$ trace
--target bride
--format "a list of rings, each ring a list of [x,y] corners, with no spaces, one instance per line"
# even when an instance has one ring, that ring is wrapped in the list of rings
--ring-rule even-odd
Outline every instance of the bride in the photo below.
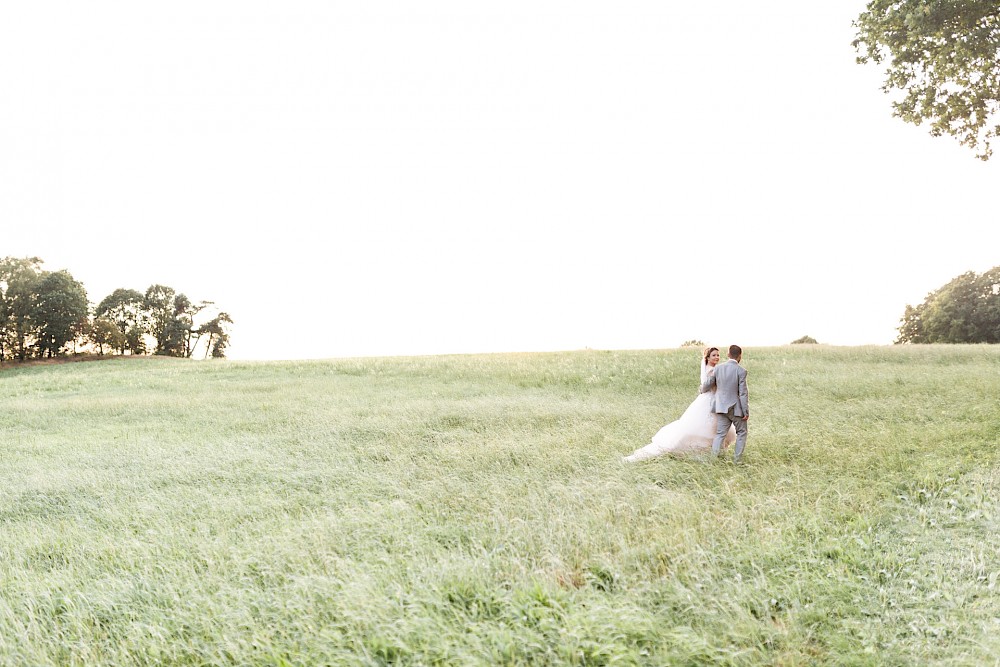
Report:
[[[667,454],[678,455],[710,451],[716,431],[716,415],[713,410],[714,386],[711,392],[700,393],[678,419],[662,427],[653,437],[651,442],[622,459],[627,462],[635,462]],[[717,347],[710,347],[705,350],[701,363],[701,384],[714,373],[715,367],[719,362],[721,356]],[[735,440],[735,430],[731,425],[722,445],[726,447]]]

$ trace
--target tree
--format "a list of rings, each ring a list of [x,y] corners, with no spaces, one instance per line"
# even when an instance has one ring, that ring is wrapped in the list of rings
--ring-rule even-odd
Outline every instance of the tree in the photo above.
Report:
[[[88,303],[86,291],[81,283],[77,282],[67,271],[45,272],[36,283],[36,301],[32,317],[39,355],[51,357],[60,354],[67,343],[79,337],[84,331],[88,321]]]
[[[937,290],[928,294],[924,302],[916,306],[906,305],[895,343],[1000,343],[1000,265],[982,274],[967,272],[957,277]]]
[[[818,344],[817,340],[810,336],[806,335],[790,342],[790,344]]]
[[[32,318],[36,302],[36,286],[40,278],[42,260],[36,257],[20,258],[7,257],[0,261],[0,361],[5,360],[8,350],[22,361],[26,359],[31,342],[32,326]]]
[[[211,357],[214,359],[218,359],[225,358],[225,352],[228,347],[229,341],[229,334],[223,330],[213,341],[210,350]]]
[[[155,354],[190,358],[202,337],[209,330],[204,328],[210,323],[200,327],[195,325],[195,317],[214,303],[210,301],[205,301],[195,304],[185,295],[167,286],[157,284],[149,287],[144,295],[144,307],[148,318],[149,332],[156,341]],[[209,346],[206,350],[206,356],[212,343],[210,334]]]
[[[95,311],[96,317],[106,317],[115,323],[124,338],[122,344],[118,349],[122,355],[129,349],[133,354],[145,354],[146,347],[144,337],[147,332],[147,316],[144,306],[144,296],[136,290],[118,288],[100,302]]]
[[[103,355],[105,345],[113,350],[119,350],[124,349],[126,342],[125,336],[116,323],[107,317],[102,316],[95,318],[89,330],[89,338],[98,348],[99,354]]]
[[[915,307],[907,304],[899,327],[898,328],[899,334],[895,342],[896,344],[907,343],[923,343],[923,321],[924,303]]]
[[[977,157],[987,161],[992,153],[990,141],[1000,135],[1000,6],[996,0],[872,0],[853,24],[857,31],[853,45],[858,54],[857,63],[886,65],[886,76],[882,88],[887,94],[897,90],[903,95],[893,103],[893,115],[917,126],[929,121],[932,136],[950,135],[977,152]]]
[[[174,289],[160,284],[153,284],[146,290],[143,301],[143,307],[147,314],[148,330],[155,340],[154,354],[161,355],[171,354],[170,336],[175,318],[173,305],[176,294]]]
[[[229,342],[229,335],[226,325],[232,324],[232,320],[227,313],[223,312],[199,328],[199,337],[203,334],[208,334],[208,339],[206,347],[206,359],[210,354],[212,358],[224,358],[226,349]]]
[[[195,317],[207,308],[215,304],[210,301],[202,301],[195,305],[184,297],[183,301],[178,301],[175,305],[179,327],[182,331],[183,339],[181,346],[182,357],[191,358],[202,334],[202,327],[195,327]]]
[[[979,307],[976,314],[979,325],[977,335],[979,339],[986,343],[1000,343],[1000,265],[982,274],[979,279]]]
[[[157,284],[149,287],[144,297],[144,306],[148,316],[149,332],[156,340],[155,354],[190,358],[192,333],[194,316],[206,306],[208,302],[195,306],[186,295],[177,292],[172,288]]]

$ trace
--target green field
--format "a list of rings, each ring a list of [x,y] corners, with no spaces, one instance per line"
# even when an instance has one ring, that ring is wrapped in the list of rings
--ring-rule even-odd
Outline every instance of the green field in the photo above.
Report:
[[[213,362],[148,358],[3,368],[0,385],[0,665],[979,665],[1000,663],[1000,346],[794,347],[746,350],[752,414],[745,466],[703,457],[622,464],[619,457],[646,443],[662,424],[679,416],[696,392],[699,350],[510,354],[285,362]]]

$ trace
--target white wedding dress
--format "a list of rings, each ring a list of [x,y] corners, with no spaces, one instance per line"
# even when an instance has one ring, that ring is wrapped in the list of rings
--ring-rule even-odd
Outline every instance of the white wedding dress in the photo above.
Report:
[[[627,462],[635,462],[668,454],[673,455],[682,455],[710,451],[717,429],[716,413],[712,411],[713,388],[712,392],[700,393],[678,419],[662,427],[653,437],[651,442],[622,459]],[[701,367],[700,382],[704,383],[710,373],[714,373],[714,369],[702,361]],[[723,443],[724,449],[736,440],[735,428],[731,425]]]

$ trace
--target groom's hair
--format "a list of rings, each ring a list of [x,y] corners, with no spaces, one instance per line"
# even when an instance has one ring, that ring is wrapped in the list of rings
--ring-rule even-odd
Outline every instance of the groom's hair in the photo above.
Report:
[[[742,348],[739,346],[734,344],[729,347],[728,354],[729,358],[734,358],[738,357],[742,355]]]

